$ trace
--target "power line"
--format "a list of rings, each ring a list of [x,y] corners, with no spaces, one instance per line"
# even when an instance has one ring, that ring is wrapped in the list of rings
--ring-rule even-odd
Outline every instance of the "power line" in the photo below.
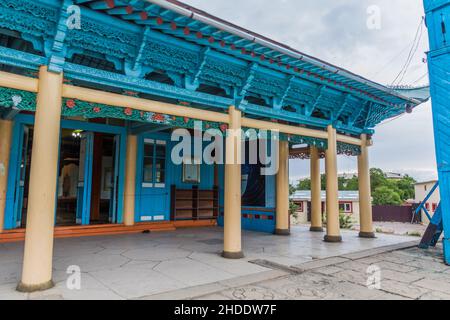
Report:
[[[400,57],[410,46],[410,44],[408,44],[397,54],[379,70],[374,74],[373,73],[372,77],[375,77],[379,75],[386,70],[388,66]]]
[[[400,72],[392,84],[394,85],[397,80],[397,85],[398,83],[399,85],[404,78],[412,61],[412,60],[416,53],[423,33],[422,25],[423,17],[422,19],[413,42],[410,52],[408,56],[405,64]]]
[[[419,78],[410,84],[413,85],[422,80],[426,77],[427,77],[429,73],[428,74],[428,70],[426,73]]]
[[[398,82],[399,85],[403,80],[407,72],[409,67],[410,67],[412,61],[416,54],[420,44],[421,38],[422,40],[423,30],[423,25],[422,23],[420,29],[421,27],[420,35],[415,47],[414,52],[411,56],[409,61],[408,64],[407,68],[405,69],[403,74],[401,78]]]
[[[403,75],[402,80],[406,73],[415,54],[418,48],[423,31],[423,27],[424,17],[421,18],[421,19],[414,38],[411,48],[406,61],[404,65],[398,74],[393,81],[391,85],[393,86],[399,78]]]

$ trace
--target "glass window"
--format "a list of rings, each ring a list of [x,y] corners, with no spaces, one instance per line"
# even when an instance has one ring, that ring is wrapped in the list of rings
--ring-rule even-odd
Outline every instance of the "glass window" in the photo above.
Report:
[[[166,145],[164,141],[146,140],[144,146],[144,157],[143,180],[144,183],[157,184],[164,184],[166,175],[165,176],[166,149]]]
[[[339,210],[342,212],[347,213],[351,213],[352,211],[352,204],[350,203],[340,203],[339,206]]]
[[[161,145],[159,144],[157,145],[156,146],[156,157],[162,159],[160,158],[165,159],[166,153],[166,149],[165,145]]]
[[[143,181],[146,183],[152,183],[153,181],[153,158],[149,157],[144,157],[144,168],[143,173],[144,171],[144,176]]]
[[[196,184],[200,183],[200,171],[201,167],[199,164],[195,164],[195,159],[191,158],[193,159],[189,159],[189,161],[185,161],[183,164],[183,182],[185,183],[189,183]]]
[[[165,183],[165,159],[156,159],[156,170],[155,183]]]
[[[154,143],[145,143],[144,148],[144,156],[147,157],[153,157],[154,151]]]

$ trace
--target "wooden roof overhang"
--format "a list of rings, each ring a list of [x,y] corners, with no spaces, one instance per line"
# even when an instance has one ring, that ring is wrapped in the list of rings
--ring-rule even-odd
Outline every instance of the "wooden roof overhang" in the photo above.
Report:
[[[384,120],[403,113],[419,104],[419,100],[405,97],[392,90],[259,35],[233,25],[175,0],[2,0],[0,4],[0,32],[5,38],[10,31],[17,38],[32,43],[32,47],[25,51],[22,43],[10,43],[9,37],[4,45],[0,38],[0,63],[9,66],[32,69],[47,63],[52,71],[64,71],[67,79],[113,92],[132,91],[143,97],[187,104],[202,108],[218,108],[224,110],[231,105],[237,106],[249,117],[282,121],[286,123],[316,128],[324,128],[331,124],[335,125],[340,133],[357,136],[362,133],[372,133],[375,126]],[[76,15],[78,9],[81,15],[81,28],[76,27]]]

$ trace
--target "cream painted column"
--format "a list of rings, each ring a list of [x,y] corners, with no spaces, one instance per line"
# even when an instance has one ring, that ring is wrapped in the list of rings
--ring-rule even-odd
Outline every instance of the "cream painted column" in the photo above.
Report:
[[[137,150],[137,136],[133,135],[128,135],[127,141],[126,160],[125,188],[124,193],[124,216],[123,221],[126,226],[133,226],[135,223],[135,213],[136,181]]]
[[[320,163],[320,159],[318,147],[312,146],[310,148],[311,182],[311,226],[310,231],[315,232],[323,232],[322,209],[321,182]]]
[[[276,227],[275,234],[280,235],[290,235],[289,214],[289,145],[288,141],[280,141],[279,143],[278,162],[279,166],[278,171],[276,178]]]
[[[8,120],[0,120],[0,233],[3,232],[4,224],[4,216],[6,201],[7,184],[9,163],[12,132],[13,122]]]
[[[230,259],[239,259],[245,257],[242,251],[241,218],[241,156],[241,121],[242,117],[241,112],[233,106],[229,108],[229,117],[230,121],[228,134],[226,138],[226,156],[225,173],[224,216],[224,246],[223,257]]]
[[[326,153],[326,182],[327,186],[326,195],[327,233],[324,239],[327,242],[341,242],[342,238],[340,234],[339,211],[338,188],[337,159],[337,150],[336,129],[330,125],[328,128],[328,147]]]
[[[30,292],[47,289],[53,286],[52,275],[53,241],[58,165],[61,108],[62,104],[62,93],[63,75],[49,72],[46,66],[42,66],[39,72],[39,88],[37,96],[37,105],[35,118],[30,175],[26,233],[22,279],[16,290],[24,292]]]
[[[358,157],[358,178],[359,182],[360,216],[360,231],[359,236],[363,238],[375,238],[375,234],[373,228],[372,208],[371,197],[370,168],[369,170],[369,157],[368,148],[370,144],[366,134],[361,135],[362,144],[361,149],[361,153]]]

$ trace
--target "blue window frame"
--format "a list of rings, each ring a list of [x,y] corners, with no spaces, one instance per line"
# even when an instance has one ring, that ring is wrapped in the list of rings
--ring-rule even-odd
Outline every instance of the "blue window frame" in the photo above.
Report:
[[[167,145],[166,141],[161,140],[149,139],[144,139],[143,166],[143,176],[142,178],[143,184],[147,187],[164,188],[166,184],[166,153]]]

